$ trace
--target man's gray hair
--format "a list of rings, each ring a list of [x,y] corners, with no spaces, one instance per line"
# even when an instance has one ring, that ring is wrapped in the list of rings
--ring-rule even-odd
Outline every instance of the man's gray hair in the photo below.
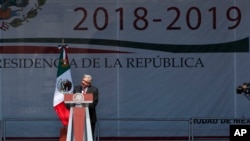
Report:
[[[91,82],[92,80],[92,76],[88,74],[84,74],[83,77],[84,78],[88,78]]]

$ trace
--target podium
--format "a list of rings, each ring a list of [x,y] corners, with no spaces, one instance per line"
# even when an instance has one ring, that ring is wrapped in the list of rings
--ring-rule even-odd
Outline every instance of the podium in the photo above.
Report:
[[[64,103],[68,105],[70,105],[70,110],[69,121],[67,130],[67,134],[66,141],[93,141],[93,140],[90,121],[89,109],[88,107],[90,103],[93,103],[93,94],[91,93],[84,94],[80,93],[76,93],[74,94],[64,94]]]

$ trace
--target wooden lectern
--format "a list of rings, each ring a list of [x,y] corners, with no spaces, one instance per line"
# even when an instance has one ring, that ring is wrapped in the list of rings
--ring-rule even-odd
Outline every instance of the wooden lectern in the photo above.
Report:
[[[88,105],[91,103],[93,103],[93,94],[87,93],[88,94],[76,93],[74,94],[64,94],[64,103],[68,105],[70,105],[70,113],[68,126],[67,133],[66,141],[93,141],[92,133],[91,128],[89,110]],[[72,135],[73,133],[73,137]]]

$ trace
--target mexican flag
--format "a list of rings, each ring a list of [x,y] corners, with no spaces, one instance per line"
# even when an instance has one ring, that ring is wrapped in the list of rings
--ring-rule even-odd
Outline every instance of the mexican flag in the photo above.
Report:
[[[66,126],[68,125],[69,115],[69,111],[66,107],[66,106],[64,102],[64,93],[72,93],[73,91],[73,86],[71,74],[70,67],[68,59],[67,52],[66,54],[67,45],[62,45],[64,46],[59,46],[60,52],[60,56],[58,66],[57,76],[55,90],[53,104],[55,110],[59,118],[64,126]]]

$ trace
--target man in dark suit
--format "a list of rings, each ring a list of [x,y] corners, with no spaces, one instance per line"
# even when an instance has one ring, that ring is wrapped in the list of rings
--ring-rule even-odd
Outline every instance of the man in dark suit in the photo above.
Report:
[[[89,110],[91,123],[92,133],[93,137],[94,137],[96,121],[97,121],[96,108],[98,101],[98,97],[99,91],[98,93],[98,88],[95,87],[91,85],[92,81],[92,76],[87,74],[83,76],[81,83],[81,85],[75,86],[73,92],[74,93],[81,93],[85,94],[92,93],[93,95],[93,103],[89,105]]]

